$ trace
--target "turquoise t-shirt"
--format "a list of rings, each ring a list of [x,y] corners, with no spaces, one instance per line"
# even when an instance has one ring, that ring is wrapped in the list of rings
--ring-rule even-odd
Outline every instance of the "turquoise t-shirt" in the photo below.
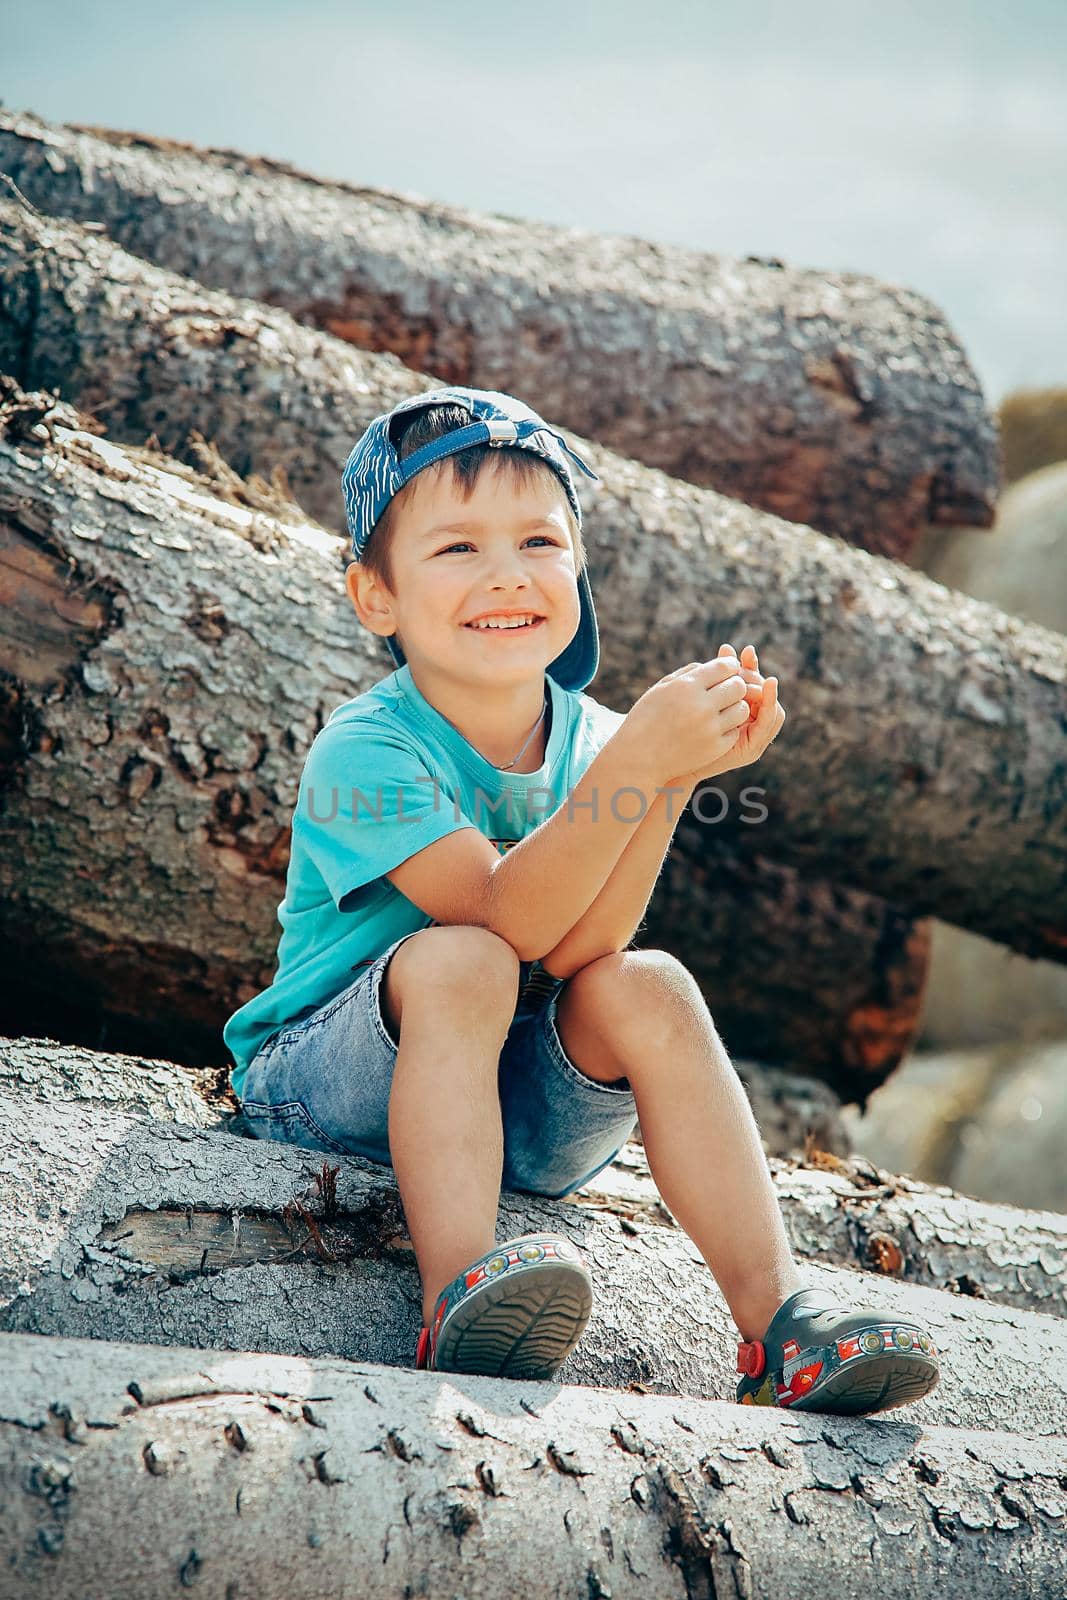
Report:
[[[277,911],[281,930],[274,981],[230,1016],[222,1035],[235,1063],[229,1079],[239,1098],[249,1061],[272,1034],[319,1008],[353,982],[357,973],[403,935],[435,923],[383,875],[433,842],[459,829],[476,826],[503,853],[557,810],[625,718],[583,692],[567,691],[546,673],[552,716],[543,767],[531,773],[502,772],[485,759],[419,691],[406,663],[366,692],[336,707],[308,749],[293,816],[285,896]]]

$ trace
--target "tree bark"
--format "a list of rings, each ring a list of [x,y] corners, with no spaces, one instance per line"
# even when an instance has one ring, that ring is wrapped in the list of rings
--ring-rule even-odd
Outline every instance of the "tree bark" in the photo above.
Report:
[[[197,1067],[166,1059],[148,1060],[137,1055],[57,1043],[53,1036],[6,1038],[0,1033],[0,1085],[44,1099],[112,1104],[124,1110],[204,1127],[229,1127],[240,1110],[225,1066]],[[811,1076],[744,1061],[737,1064],[760,1127],[765,1149],[772,1155],[789,1155],[811,1144],[827,1156],[846,1157],[852,1149],[840,1113],[840,1101],[827,1086]],[[631,1138],[640,1146],[640,1133],[636,1128]],[[243,1125],[234,1131],[249,1132]]]
[[[331,708],[379,679],[378,640],[359,629],[339,581],[342,542],[308,523],[283,526],[244,506],[211,499],[211,485],[162,471],[167,463],[59,428],[52,442],[25,436],[37,410],[14,397],[8,411],[16,437],[0,441],[0,600],[0,669],[8,682],[6,796],[0,840],[0,931],[6,939],[8,985],[0,1029],[51,1032],[98,1046],[106,1036],[129,1050],[217,1064],[225,1016],[273,978],[277,941],[276,910],[288,859],[290,822],[303,755]],[[774,976],[723,969],[721,953],[746,939],[755,869],[736,871],[737,842],[710,845],[721,871],[685,956],[712,1006],[728,991],[733,1024],[742,1031],[748,997],[766,1018],[752,1026],[777,1065],[839,1076],[847,1096],[862,1098],[895,1066],[916,1023],[925,963],[924,943],[899,939],[900,914],[857,893],[805,899],[793,893],[791,870],[761,874],[761,904],[770,917],[766,946]],[[872,1053],[870,1015],[876,1006],[885,1048]]]
[[[172,950],[189,948],[190,905],[212,890],[210,954],[200,950],[188,987],[203,994],[203,974],[248,956],[249,894],[266,886],[274,896],[302,752],[333,705],[380,677],[381,642],[358,629],[340,581],[341,542],[307,523],[286,529],[244,508],[196,498],[190,486],[98,438],[57,427],[53,441],[0,441],[0,494],[8,547],[7,609],[0,615],[0,667],[15,681],[32,756],[7,804],[7,855],[0,886],[10,908],[24,879],[28,818],[45,816],[97,864],[92,894],[57,871],[70,852],[47,851],[40,916],[80,893],[113,938],[118,904],[171,920]],[[661,484],[632,463],[615,475],[601,459],[611,549],[604,544],[595,588],[615,663],[597,675],[596,698],[623,709],[679,661],[710,658],[722,640],[772,639],[760,662],[781,677],[790,722],[758,765],[698,791],[686,825],[729,845],[886,898],[903,911],[955,921],[1035,957],[1067,958],[1067,760],[1063,739],[1067,642],[898,566],[678,482],[668,511]],[[138,847],[131,851],[129,816],[150,788],[153,800],[133,825]],[[71,561],[80,583],[55,610]],[[709,619],[707,595],[729,596]],[[19,562],[34,580],[11,577]]]
[[[412,1365],[419,1322],[419,1279],[393,1171],[355,1156],[234,1137],[229,1134],[120,1114],[107,1107],[49,1103],[19,1095],[0,1097],[5,1155],[0,1181],[0,1326],[4,1331],[251,1350]],[[562,1233],[580,1247],[595,1277],[594,1311],[578,1346],[560,1370],[560,1381],[733,1401],[739,1334],[714,1277],[685,1231],[619,1218],[604,1210],[523,1192],[501,1192],[496,1230],[501,1241],[535,1229]],[[804,1282],[844,1295],[848,1303],[921,1319],[941,1354],[941,1384],[908,1409],[908,1422],[1042,1435],[1067,1432],[1067,1394],[1054,1382],[1034,1383],[1063,1343],[1063,1319],[864,1270],[805,1260]],[[935,1208],[928,1221],[933,1231],[946,1224]]]
[[[223,1068],[194,1068],[172,1061],[61,1044],[51,1037],[0,1037],[0,1094],[69,1106],[95,1106],[156,1121],[228,1132],[240,1107]]]
[[[84,413],[99,417],[110,439],[140,446],[152,436],[163,450],[196,467],[202,455],[189,440],[194,432],[206,437],[239,475],[269,478],[279,467],[303,511],[327,528],[346,533],[339,478],[353,443],[376,414],[433,385],[434,380],[297,323],[283,311],[209,290],[130,255],[106,238],[57,219],[38,217],[0,193],[0,368],[27,389],[53,388]]]
[[[213,286],[282,305],[298,318],[371,351],[387,351],[441,381],[521,392],[545,415],[637,460],[887,555],[905,555],[923,525],[990,525],[998,489],[997,431],[969,362],[938,307],[919,294],[860,275],[792,268],[776,260],[739,259],[466,210],[383,191],[318,180],[274,162],[103,129],[77,130],[9,111],[0,115],[0,165],[41,209],[103,224],[127,250]]]
[[[880,1600],[912,1600],[921,1587],[945,1596],[1043,1600],[1064,1591],[1062,1528],[1067,1441],[994,1431],[869,1424],[820,1414],[761,1413],[738,1405],[511,1380],[395,1370],[372,1364],[0,1334],[7,1392],[0,1421],[0,1492],[9,1511],[0,1524],[0,1563],[20,1596],[48,1595],[50,1600],[148,1600],[196,1586],[227,1600],[408,1600],[415,1595],[462,1594],[466,1600],[534,1592],[545,1600],[586,1595],[628,1600],[706,1600],[730,1594],[753,1600],[842,1600],[855,1594],[858,1550]]]
[[[791,1245],[798,1260],[861,1270],[987,1302],[1067,1318],[1067,1220],[1055,1213],[991,1204],[875,1168],[862,1157],[836,1156],[812,1139],[810,1153],[779,1155],[763,1075],[742,1062],[737,1067],[759,1125]],[[244,1132],[235,1097],[218,1072],[198,1071],[167,1062],[59,1046],[47,1039],[0,1039],[0,1095],[61,1106],[66,1117],[77,1107],[234,1134]],[[678,1237],[680,1229],[652,1179],[642,1145],[635,1136],[614,1161],[568,1202],[601,1215],[604,1226],[632,1237],[632,1229],[664,1228]]]

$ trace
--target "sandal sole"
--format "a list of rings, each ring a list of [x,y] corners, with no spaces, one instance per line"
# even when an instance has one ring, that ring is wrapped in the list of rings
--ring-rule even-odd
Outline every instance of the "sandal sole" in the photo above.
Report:
[[[920,1400],[937,1386],[941,1375],[938,1365],[921,1356],[892,1352],[851,1361],[834,1371],[820,1384],[784,1408],[793,1411],[819,1411],[845,1415],[869,1414],[890,1410]]]
[[[592,1283],[587,1271],[578,1263],[545,1260],[482,1285],[457,1306],[440,1329],[435,1356],[435,1370],[517,1378],[552,1377],[579,1342],[593,1308]]]

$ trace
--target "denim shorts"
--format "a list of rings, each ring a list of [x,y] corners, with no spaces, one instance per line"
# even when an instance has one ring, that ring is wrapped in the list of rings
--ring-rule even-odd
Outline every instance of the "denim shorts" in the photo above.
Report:
[[[339,1154],[354,1154],[391,1168],[388,1128],[389,1095],[398,1048],[381,1011],[380,988],[386,964],[410,932],[382,952],[351,984],[319,1008],[291,1022],[267,1039],[250,1062],[242,1088],[242,1111],[253,1136]],[[557,1001],[566,980],[549,976],[536,962],[522,962],[516,1008],[499,1057],[498,1088],[502,1117],[504,1151],[501,1188],[559,1198],[582,1186],[618,1154],[638,1121],[636,1104],[630,1084],[612,1087],[585,1076],[566,1056],[555,1024]]]

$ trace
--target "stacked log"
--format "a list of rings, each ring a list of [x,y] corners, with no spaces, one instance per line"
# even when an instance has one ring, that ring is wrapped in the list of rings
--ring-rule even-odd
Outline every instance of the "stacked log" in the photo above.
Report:
[[[393,1172],[359,1157],[237,1137],[231,1132],[155,1120],[99,1102],[75,1104],[4,1092],[0,1101],[6,1143],[0,1216],[1,1323],[4,1331],[290,1353],[412,1366],[419,1318],[418,1275]],[[951,1239],[954,1219],[921,1185],[900,1201],[912,1224],[896,1271],[858,1260],[843,1226],[836,1231],[843,1262],[832,1252],[802,1260],[803,1279],[880,1313],[916,1317],[929,1329],[942,1358],[939,1388],[907,1409],[909,1421],[970,1428],[999,1427],[1038,1437],[1067,1431],[1067,1397],[1032,1378],[1063,1331],[1063,1218],[1041,1217],[1042,1249],[1059,1265],[1026,1270],[1049,1288],[1033,1311],[976,1292],[981,1282],[911,1272],[925,1254],[921,1239]],[[732,1400],[738,1335],[717,1284],[686,1232],[613,1208],[504,1190],[500,1198],[499,1237],[545,1230],[571,1238],[589,1262],[598,1286],[594,1314],[559,1380],[619,1389],[638,1382],[650,1392]],[[971,1235],[985,1239],[988,1269],[1022,1264],[1027,1241],[1013,1239],[1014,1208],[977,1204]],[[811,1238],[819,1208],[860,1216],[862,1202],[836,1193],[815,1173],[808,1202],[795,1204],[784,1189],[782,1207]]]
[[[856,1560],[872,1564],[881,1600],[911,1600],[920,1580],[947,1600],[977,1594],[996,1600],[1062,1594],[1065,1438],[1030,1438],[1003,1430],[915,1429],[788,1413],[767,1415],[709,1400],[405,1371],[357,1363],[0,1334],[8,1391],[0,1427],[0,1492],[10,1510],[0,1526],[0,1562],[19,1595],[65,1600],[149,1600],[198,1585],[212,1594],[268,1600],[388,1600],[421,1593],[489,1594],[610,1595],[619,1600],[735,1594],[763,1600],[856,1594]]]
[[[0,1333],[7,1392],[0,1427],[0,1492],[9,1511],[0,1524],[0,1563],[15,1594],[61,1600],[146,1600],[195,1586],[230,1600],[389,1600],[421,1594],[658,1597],[746,1596],[751,1600],[805,1600],[856,1594],[860,1567],[882,1600],[912,1600],[919,1583],[943,1596],[1009,1600],[1062,1594],[1066,1576],[1062,1533],[1067,1441],[992,1429],[874,1425],[818,1415],[772,1414],[698,1398],[396,1370],[370,1363]]]
[[[938,307],[920,294],[861,275],[799,269],[775,260],[741,259],[464,210],[385,191],[324,182],[275,162],[102,129],[72,129],[17,112],[0,112],[0,166],[41,210],[97,224],[133,254],[230,293],[280,305],[302,321],[447,382],[518,392],[547,416],[638,461],[887,555],[903,557],[924,525],[988,525],[1000,480],[996,426],[962,347]]]
[[[808,1154],[767,1157],[792,1247],[799,1261],[865,1272],[1002,1308],[1012,1306],[1057,1317],[1067,1316],[1067,1230],[1063,1216],[982,1202],[876,1168],[859,1156],[835,1157],[812,1140]],[[189,1128],[221,1134],[241,1134],[242,1118],[218,1073],[182,1067],[172,1062],[64,1046],[47,1039],[0,1039],[0,1098],[28,1102],[11,1120],[30,1127],[29,1143],[10,1160],[7,1170],[9,1227],[7,1278],[10,1282],[12,1250],[25,1250],[44,1271],[57,1258],[56,1205],[45,1201],[51,1179],[33,1177],[39,1164],[40,1112],[58,1127],[110,1126],[113,1118],[173,1125],[183,1141]],[[122,1225],[113,1236],[126,1260],[153,1238],[160,1268],[188,1265],[230,1268],[272,1258],[274,1244],[293,1222],[297,1228],[285,1247],[307,1237],[306,1224],[275,1209],[268,1229],[265,1212],[242,1216],[236,1235],[231,1215],[216,1203],[210,1225],[203,1207],[194,1219],[170,1202],[163,1209],[140,1205],[137,1248]],[[689,1242],[658,1193],[640,1143],[633,1142],[610,1167],[564,1202],[597,1214],[610,1235],[656,1238],[663,1229],[684,1252]],[[347,1218],[346,1248],[369,1260],[387,1246],[400,1253],[410,1249],[402,1216],[397,1222],[394,1204],[383,1200],[358,1204],[365,1216],[381,1212],[381,1229],[373,1238]],[[77,1224],[75,1245],[101,1246],[102,1222],[97,1214]],[[381,1196],[387,1172],[352,1158],[351,1171],[374,1178]],[[60,1209],[69,1199],[70,1171],[57,1178]],[[314,1150],[299,1151],[306,1170],[322,1167]],[[762,1131],[765,1107],[745,1084]],[[700,1259],[690,1247],[686,1259],[699,1267]],[[81,1149],[87,1136],[75,1132],[75,1144]],[[296,1263],[307,1265],[299,1248]]]
[[[238,1139],[218,1125],[195,1077],[170,1066],[0,1041],[0,1118],[8,1145],[0,1181],[0,1355],[6,1382],[0,1429],[0,1564],[19,1594],[144,1597],[201,1581],[230,1596],[407,1594],[432,1570],[435,1583],[524,1591],[536,1559],[539,1592],[622,1594],[718,1594],[720,1582],[752,1596],[852,1593],[856,1540],[876,1563],[880,1594],[913,1595],[916,1558],[954,1595],[981,1576],[982,1595],[1054,1594],[1062,1577],[1066,1411],[1055,1387],[1031,1382],[1061,1334],[1064,1219],[1043,1218],[1042,1258],[1060,1258],[1046,1313],[987,1298],[950,1276],[935,1287],[923,1247],[901,1267],[866,1272],[848,1263],[847,1227],[837,1226],[823,1263],[805,1262],[805,1276],[875,1308],[922,1316],[942,1352],[942,1384],[899,1420],[746,1410],[731,1401],[736,1334],[714,1281],[683,1231],[582,1194],[560,1202],[508,1191],[501,1195],[501,1237],[544,1227],[573,1239],[595,1271],[594,1312],[581,1343],[551,1383],[412,1372],[418,1277],[391,1172],[361,1159]],[[1024,1249],[1011,1208],[972,1206],[966,1223],[985,1233],[984,1264],[1007,1285]],[[950,1242],[952,1197],[904,1184],[897,1195],[921,1238]],[[827,1172],[797,1167],[809,1196],[780,1194],[791,1227],[844,1205]],[[508,1505],[523,1518],[523,1540],[502,1512]],[[266,1516],[288,1539],[263,1539]]]

